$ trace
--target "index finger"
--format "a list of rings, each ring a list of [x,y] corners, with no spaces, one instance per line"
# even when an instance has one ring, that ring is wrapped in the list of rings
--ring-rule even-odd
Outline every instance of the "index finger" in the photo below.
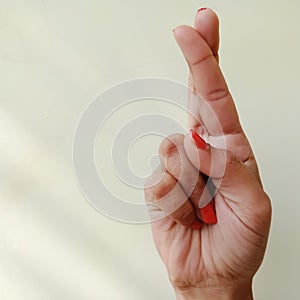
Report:
[[[181,25],[174,30],[174,35],[177,42],[182,51],[189,66],[193,77],[196,90],[200,97],[204,99],[208,105],[204,105],[200,110],[200,100],[198,108],[202,120],[206,129],[210,135],[221,135],[229,133],[238,133],[242,131],[235,105],[223,75],[211,49],[207,43],[199,33],[192,27]],[[211,111],[214,113],[215,117],[212,118]]]

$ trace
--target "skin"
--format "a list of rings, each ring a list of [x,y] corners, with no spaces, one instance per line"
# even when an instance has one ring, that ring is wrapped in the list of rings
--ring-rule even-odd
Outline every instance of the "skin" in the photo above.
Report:
[[[209,145],[208,149],[197,149],[189,133],[185,135],[175,134],[165,139],[160,146],[159,153],[162,159],[161,164],[145,184],[145,197],[153,221],[151,225],[155,244],[165,266],[178,299],[253,299],[252,290],[252,280],[262,262],[267,243],[271,218],[271,206],[269,198],[263,189],[253,152],[240,124],[235,105],[219,66],[218,61],[219,35],[219,22],[215,13],[210,8],[197,13],[194,27],[180,26],[174,30],[174,36],[190,68],[189,85],[191,89],[188,104],[188,108],[192,115],[188,115],[188,127],[193,128],[200,134],[204,136]],[[213,225],[201,224],[203,228],[199,229],[201,196],[205,191],[205,175],[210,177],[218,188],[214,198],[218,223]],[[201,95],[209,104],[220,123],[219,125],[204,106],[199,107],[199,101],[195,102],[194,93]]]

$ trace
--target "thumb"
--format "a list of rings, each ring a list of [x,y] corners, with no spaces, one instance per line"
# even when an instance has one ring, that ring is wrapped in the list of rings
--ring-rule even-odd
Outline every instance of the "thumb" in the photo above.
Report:
[[[214,148],[209,145],[192,129],[185,137],[184,142],[184,148],[187,156],[192,163],[198,170],[211,178],[216,188],[216,192],[221,194],[233,211],[241,218],[251,218],[250,214],[254,214],[258,216],[265,210],[269,209],[270,203],[269,198],[263,190],[259,182],[251,170],[231,152],[223,149]]]

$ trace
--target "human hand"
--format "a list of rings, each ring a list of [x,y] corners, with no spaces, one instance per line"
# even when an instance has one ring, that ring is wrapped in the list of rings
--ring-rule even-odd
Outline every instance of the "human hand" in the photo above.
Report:
[[[188,108],[191,113],[187,125],[204,137],[207,143],[194,140],[190,133],[185,135],[175,134],[165,139],[161,144],[159,152],[163,162],[145,184],[145,197],[149,207],[150,216],[154,220],[151,225],[155,244],[167,270],[178,299],[252,299],[252,280],[262,261],[267,243],[271,217],[271,203],[263,189],[254,155],[240,124],[234,103],[218,64],[218,50],[219,44],[218,19],[213,11],[208,9],[197,12],[194,28],[187,26],[179,26],[174,31],[175,38],[190,68],[189,86],[206,100],[209,108],[214,112],[216,118],[212,117],[210,111],[190,94]],[[208,175],[217,188],[214,199],[217,221],[216,225],[198,221],[206,219],[198,208],[203,206],[207,194],[206,179]]]

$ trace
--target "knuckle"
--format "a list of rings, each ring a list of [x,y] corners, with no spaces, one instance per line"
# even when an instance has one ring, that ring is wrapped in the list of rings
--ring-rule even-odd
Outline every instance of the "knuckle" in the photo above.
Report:
[[[191,67],[194,68],[198,67],[199,66],[207,61],[212,59],[213,57],[214,56],[210,53],[206,55],[197,59],[197,60],[190,62]]]
[[[175,180],[172,180],[172,177],[165,172],[165,173],[160,176],[160,178],[152,175],[150,179],[149,178],[146,182],[147,186],[145,186],[144,191],[145,197],[148,201],[153,202],[157,201],[163,198],[172,191],[176,183]]]
[[[178,175],[181,174],[181,168],[182,166],[181,159],[179,151],[172,151],[174,152],[170,152],[165,158],[165,165],[169,172],[174,175]]]
[[[174,212],[171,215],[175,220],[184,225],[187,226],[192,224],[194,220],[193,216],[194,214],[194,210],[191,204],[187,201]]]
[[[183,144],[184,135],[180,134],[173,134],[163,139],[163,140],[161,143],[158,151],[161,156],[165,157],[170,153],[171,153],[177,149],[178,147],[179,146]]]
[[[161,179],[164,175],[164,169],[160,166],[151,174],[153,175],[149,176],[144,185],[144,193],[145,199],[149,201],[153,201],[155,189],[154,187],[158,185]]]
[[[238,158],[231,152],[230,151],[226,151],[226,164],[227,168],[230,168],[235,167],[240,164],[240,162]]]
[[[212,102],[215,101],[219,101],[225,99],[230,96],[230,94],[227,88],[221,88],[212,91],[206,95],[205,94],[205,99]]]

